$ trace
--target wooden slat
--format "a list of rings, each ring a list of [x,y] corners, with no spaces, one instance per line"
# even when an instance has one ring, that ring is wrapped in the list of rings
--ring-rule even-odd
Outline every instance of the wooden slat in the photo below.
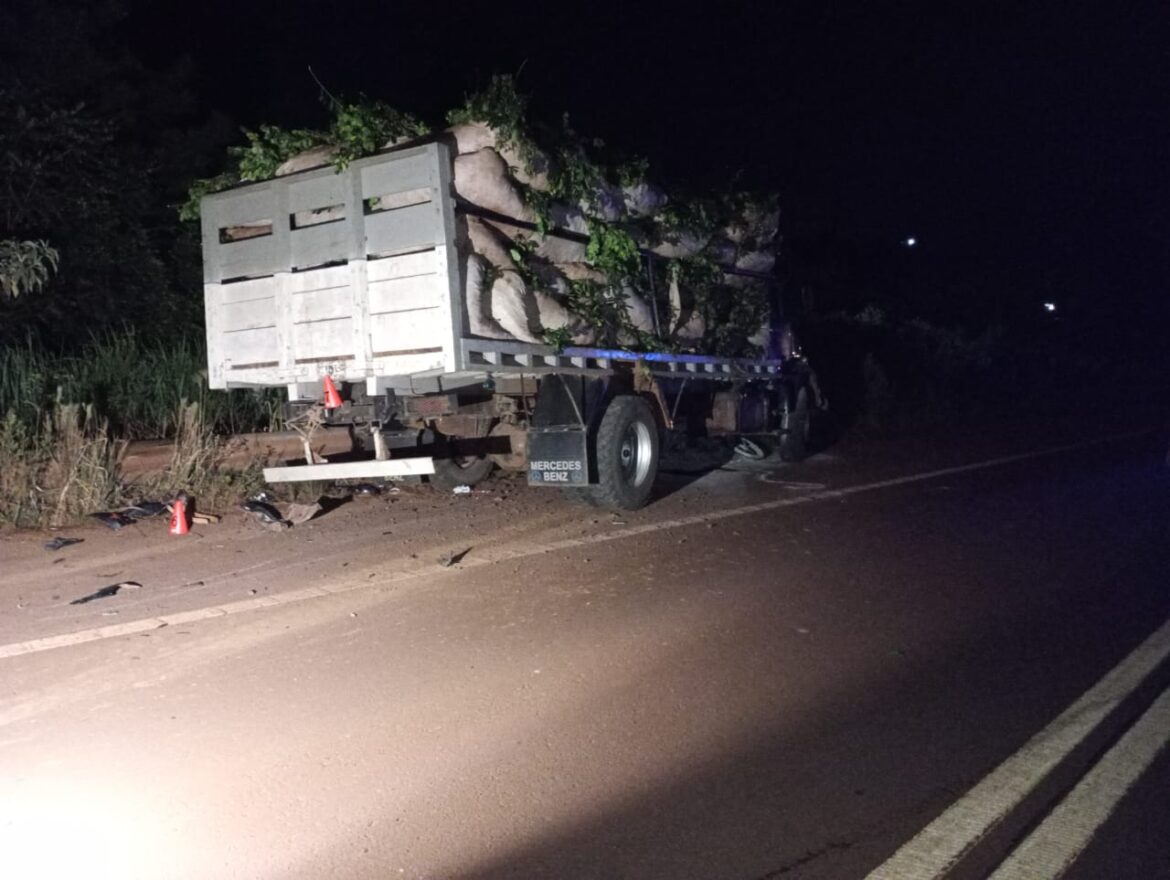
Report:
[[[232,303],[224,303],[220,308],[218,324],[221,332],[234,332],[243,330],[274,326],[276,320],[273,296],[265,298]]]
[[[293,324],[292,337],[297,360],[304,360],[322,357],[336,357],[342,355],[352,355],[353,341],[351,319],[347,316],[341,318]]]
[[[227,304],[273,297],[274,283],[271,275],[266,277],[238,281],[222,285],[222,301]]]
[[[221,339],[221,352],[223,361],[233,364],[244,364],[277,361],[276,329],[270,326],[222,334]]]
[[[368,280],[372,282],[432,274],[434,270],[434,258],[432,249],[428,249],[420,251],[376,259],[371,259],[368,264]]]
[[[385,157],[378,157],[381,161],[359,164],[358,172],[361,177],[361,190],[364,198],[375,197],[390,193],[404,192],[426,187],[433,187],[432,176],[433,155],[424,147],[415,152],[411,151]]]
[[[296,324],[347,317],[351,316],[353,307],[351,290],[348,286],[300,293],[294,293],[292,297],[293,319]],[[305,356],[302,351],[299,356]]]
[[[431,247],[442,241],[443,231],[441,221],[432,204],[428,203],[367,215],[366,219],[366,249],[369,256],[399,253]]]
[[[441,312],[437,309],[418,309],[411,311],[371,315],[370,320],[371,341],[374,352],[437,347],[443,347],[445,342],[445,329]]]
[[[307,269],[327,263],[348,260],[350,253],[349,243],[350,239],[348,223],[338,222],[291,230],[291,266],[296,269]]]
[[[339,288],[347,286],[349,282],[349,270],[343,265],[339,265],[293,273],[290,278],[290,290],[294,293]]]
[[[441,285],[442,279],[433,275],[396,279],[369,283],[369,307],[371,314],[375,314],[438,307],[445,292]]]

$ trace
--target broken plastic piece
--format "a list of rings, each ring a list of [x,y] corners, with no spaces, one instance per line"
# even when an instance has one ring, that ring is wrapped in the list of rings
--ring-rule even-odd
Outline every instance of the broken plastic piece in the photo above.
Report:
[[[111,529],[117,531],[124,527],[136,523],[135,519],[121,512],[99,512],[91,514],[92,517],[98,520]]]
[[[756,461],[763,460],[766,456],[764,449],[754,442],[746,437],[741,437],[734,449],[735,455],[750,460]]]
[[[167,511],[169,506],[167,503],[158,501],[142,501],[124,509],[120,512],[135,519],[153,517],[161,514]]]
[[[279,524],[285,522],[284,517],[271,504],[257,497],[246,501],[241,505],[242,509],[257,516],[262,522],[272,524]]]
[[[123,589],[138,589],[142,586],[139,582],[127,581],[104,587],[90,594],[71,601],[69,605],[81,605],[99,599],[111,597],[116,595]]]
[[[54,551],[76,544],[81,543],[85,540],[80,538],[57,537],[52,540],[47,542],[44,546],[46,550]]]

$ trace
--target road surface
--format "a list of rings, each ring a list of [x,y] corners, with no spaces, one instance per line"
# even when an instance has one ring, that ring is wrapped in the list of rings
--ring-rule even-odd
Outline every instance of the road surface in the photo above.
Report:
[[[114,534],[96,527],[64,532],[85,542],[49,552],[42,533],[0,535],[0,876],[7,878],[703,878],[1028,877],[1119,878],[1170,878],[1167,663],[1170,646],[1170,477],[1155,433],[1092,442],[1054,429],[1045,435],[998,432],[992,437],[845,444],[800,466],[736,465],[704,474],[667,474],[657,503],[632,515],[580,508],[502,477],[469,496],[439,495],[422,486],[343,504],[311,522],[277,535],[236,513],[179,539],[151,520]],[[126,580],[142,585],[77,606],[71,600]]]

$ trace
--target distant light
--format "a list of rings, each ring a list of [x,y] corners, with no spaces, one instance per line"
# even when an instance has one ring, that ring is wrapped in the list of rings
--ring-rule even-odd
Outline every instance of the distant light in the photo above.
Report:
[[[1046,312],[1053,313],[1057,310],[1057,305],[1053,302],[1043,302],[1043,307]]]
[[[909,247],[915,247],[917,243],[916,237],[909,237],[903,240],[904,246]]]

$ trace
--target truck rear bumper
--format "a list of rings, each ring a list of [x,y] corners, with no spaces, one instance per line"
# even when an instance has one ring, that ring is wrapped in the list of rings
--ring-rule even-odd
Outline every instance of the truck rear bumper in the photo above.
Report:
[[[285,467],[264,468],[264,479],[269,483],[331,480],[431,475],[435,470],[432,457],[414,457],[408,458],[304,465]]]

